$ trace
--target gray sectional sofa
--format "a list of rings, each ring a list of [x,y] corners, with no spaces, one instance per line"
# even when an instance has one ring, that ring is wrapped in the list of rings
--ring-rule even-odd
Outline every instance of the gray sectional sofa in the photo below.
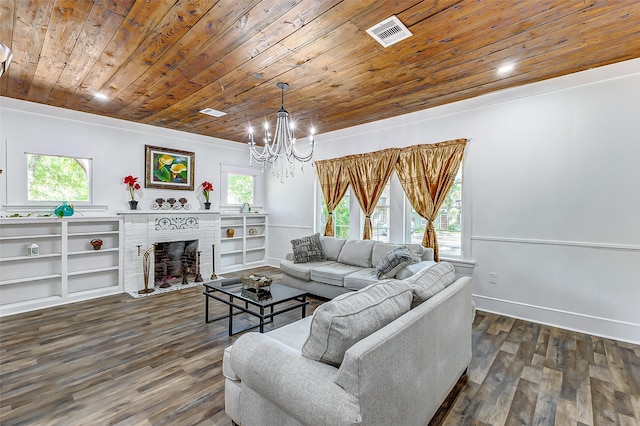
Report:
[[[379,259],[394,249],[403,246],[407,247],[412,255],[416,257],[416,262],[401,269],[392,278],[405,279],[426,267],[434,264],[433,257],[433,250],[417,244],[402,244],[385,243],[369,240],[348,240],[331,237],[320,237],[326,260],[303,263],[294,263],[292,252],[287,255],[286,259],[281,261],[280,266],[283,284],[304,290],[314,295],[330,299],[347,292],[361,289],[370,284],[380,281],[375,267]]]
[[[264,334],[246,333],[224,351],[223,372],[225,378],[225,410],[235,423],[245,426],[258,425],[426,425],[466,370],[471,358],[472,303],[470,278],[464,277],[454,281],[455,273],[451,265],[437,264],[404,280],[392,279],[373,284],[355,292],[348,292],[318,307],[313,315]],[[426,288],[419,286],[428,281]]]

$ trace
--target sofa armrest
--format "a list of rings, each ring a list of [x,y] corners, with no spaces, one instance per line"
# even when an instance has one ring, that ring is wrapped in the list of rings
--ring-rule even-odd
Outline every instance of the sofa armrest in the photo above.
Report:
[[[304,424],[337,424],[344,425],[359,424],[361,420],[358,402],[333,381],[338,371],[335,367],[306,358],[298,351],[266,335],[257,333],[247,333],[239,338],[233,345],[230,359],[232,367],[242,382],[242,386],[247,386],[264,398]]]

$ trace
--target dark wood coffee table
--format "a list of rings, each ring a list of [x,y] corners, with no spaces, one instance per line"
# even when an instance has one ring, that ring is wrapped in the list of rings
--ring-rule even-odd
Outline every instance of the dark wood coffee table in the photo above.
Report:
[[[274,317],[280,314],[300,308],[303,319],[306,315],[306,307],[309,303],[306,299],[308,293],[297,289],[274,283],[270,285],[269,293],[245,287],[238,278],[237,283],[227,280],[217,280],[204,283],[205,289],[205,319],[206,323],[221,319],[228,318],[229,336],[259,327],[260,334],[264,332],[264,324],[272,322]],[[233,316],[244,312],[258,318],[260,324],[233,332]],[[209,299],[215,299],[229,306],[228,314],[209,319]],[[291,301],[295,302],[275,311],[274,306]]]

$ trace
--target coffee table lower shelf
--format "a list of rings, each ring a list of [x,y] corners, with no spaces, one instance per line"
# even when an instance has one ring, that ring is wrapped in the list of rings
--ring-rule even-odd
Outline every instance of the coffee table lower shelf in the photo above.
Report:
[[[235,286],[223,287],[216,281],[204,284],[205,288],[205,322],[208,323],[222,319],[228,318],[229,336],[236,335],[249,330],[259,328],[260,333],[264,333],[264,325],[272,322],[275,316],[297,309],[301,309],[302,318],[306,317],[306,307],[309,303],[306,298],[308,293],[278,284],[271,284],[271,298],[263,301],[254,300],[242,295],[242,286]],[[242,313],[246,313],[259,319],[259,324],[236,331],[233,330],[233,316]],[[228,306],[229,310],[228,314],[210,318],[209,313],[209,302],[211,298]],[[275,306],[290,301],[297,302],[278,310],[274,311]]]

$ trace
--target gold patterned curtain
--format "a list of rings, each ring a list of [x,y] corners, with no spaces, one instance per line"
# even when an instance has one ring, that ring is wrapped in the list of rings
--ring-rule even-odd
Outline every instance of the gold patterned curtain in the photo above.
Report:
[[[395,166],[397,174],[405,192],[415,210],[419,215],[427,220],[427,226],[423,237],[422,246],[434,248],[434,260],[439,261],[439,253],[434,224],[438,212],[454,182],[455,176],[461,163],[467,139],[459,139],[439,143],[418,145],[401,149]]]
[[[351,184],[352,191],[359,203],[365,215],[365,220],[363,234],[363,239],[367,240],[371,239],[372,229],[371,216],[383,191],[386,184],[394,170],[394,167],[398,159],[398,149],[394,148],[384,150],[366,154],[360,154],[343,157],[343,162]]]
[[[342,159],[333,159],[329,160],[314,161],[318,177],[328,212],[328,217],[324,233],[325,236],[334,236],[333,217],[333,212],[344,196],[349,186],[349,179],[344,167]]]

